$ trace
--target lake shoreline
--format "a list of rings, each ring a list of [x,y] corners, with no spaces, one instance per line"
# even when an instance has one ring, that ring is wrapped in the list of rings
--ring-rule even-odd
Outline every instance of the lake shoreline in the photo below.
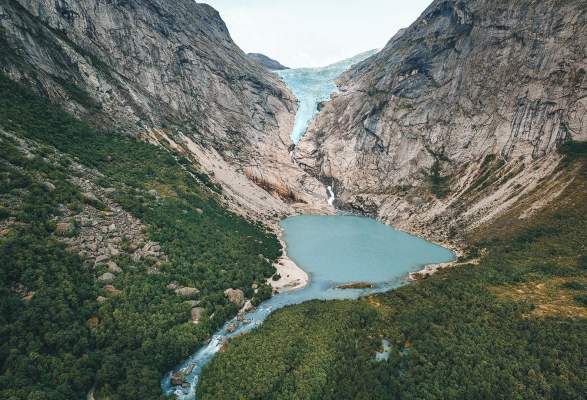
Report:
[[[415,282],[431,276],[439,271],[452,268],[460,264],[458,260],[465,255],[465,251],[464,247],[452,241],[444,240],[440,240],[428,231],[425,229],[420,229],[407,225],[396,225],[388,224],[393,228],[428,241],[437,245],[451,250],[455,255],[455,259],[451,261],[442,263],[433,263],[424,265],[420,270],[408,273],[408,282]]]
[[[380,218],[360,213],[346,212],[337,209],[336,213],[341,212],[345,215],[372,218],[392,228],[397,230],[427,241],[452,251],[455,255],[455,259],[449,262],[425,264],[420,269],[407,273],[407,282],[416,282],[431,276],[439,271],[452,268],[458,265],[464,265],[459,261],[465,254],[465,250],[464,245],[460,245],[453,241],[439,239],[438,237],[427,230],[411,226],[408,224],[392,224],[387,222]],[[273,264],[281,278],[279,281],[273,281],[270,277],[266,282],[271,285],[273,289],[273,295],[277,295],[284,290],[295,290],[305,288],[310,282],[310,278],[307,272],[293,261],[287,254],[287,245],[283,237],[283,229],[278,222],[275,232],[282,248],[282,256]],[[327,213],[318,212],[306,214],[295,213],[287,217],[307,215],[327,216]],[[470,263],[478,263],[478,259],[470,261]]]
[[[298,265],[288,256],[287,249],[287,245],[283,237],[283,229],[278,225],[277,236],[282,249],[282,256],[274,262],[273,266],[276,268],[276,274],[279,274],[281,278],[276,281],[271,278],[267,278],[267,283],[271,285],[274,295],[278,294],[282,291],[287,290],[287,291],[300,289],[307,286],[310,282],[310,278],[307,272]]]

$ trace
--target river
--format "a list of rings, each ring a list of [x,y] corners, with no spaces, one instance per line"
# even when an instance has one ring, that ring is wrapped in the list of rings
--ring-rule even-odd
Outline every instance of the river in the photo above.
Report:
[[[175,393],[179,399],[191,400],[195,398],[195,390],[202,369],[220,349],[224,341],[233,337],[247,332],[262,323],[270,313],[282,307],[314,299],[353,299],[363,295],[389,290],[406,282],[407,274],[418,270],[427,264],[447,262],[454,259],[454,254],[449,250],[422,239],[394,229],[369,218],[354,216],[296,216],[285,219],[281,224],[284,233],[283,237],[287,245],[289,257],[310,275],[310,283],[304,288],[282,293],[264,302],[253,312],[247,313],[226,323],[212,338],[210,342],[176,369],[185,371],[191,370],[186,379],[191,385],[187,388],[172,387],[170,382],[171,372],[163,381],[163,389],[167,394]],[[359,281],[373,284],[374,288],[362,289],[337,289],[336,286]]]
[[[447,249],[365,217],[339,215],[335,216],[294,216],[282,221],[283,238],[286,243],[289,257],[310,275],[310,283],[302,289],[283,292],[260,304],[255,311],[241,315],[228,322],[213,336],[209,342],[162,380],[162,389],[167,395],[175,394],[179,400],[194,400],[197,385],[202,369],[220,349],[225,341],[233,337],[250,331],[263,322],[270,313],[282,307],[314,299],[353,299],[363,295],[389,290],[406,282],[407,275],[420,269],[427,264],[448,262],[454,259],[454,253]],[[323,68],[304,69],[281,71],[280,75],[296,95],[300,104],[292,137],[295,144],[302,137],[315,114],[319,102],[327,100],[336,89],[335,79],[351,65],[374,53],[368,52],[348,60]],[[178,371],[184,371],[189,387],[176,387],[171,384],[171,375]],[[365,281],[374,287],[362,289],[337,289],[338,285]],[[334,200],[332,193],[329,202]]]

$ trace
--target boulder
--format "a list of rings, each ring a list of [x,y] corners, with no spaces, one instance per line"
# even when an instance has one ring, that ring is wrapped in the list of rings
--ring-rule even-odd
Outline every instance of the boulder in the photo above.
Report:
[[[251,300],[247,300],[246,302],[240,311],[241,313],[245,313],[252,312],[256,310],[256,307],[252,304]]]
[[[115,275],[110,272],[106,272],[98,277],[98,281],[103,282],[113,282],[115,278]]]
[[[98,296],[96,299],[97,302],[99,303],[103,303],[107,301],[108,299],[106,297],[102,296]]]
[[[161,250],[161,248],[159,244],[155,242],[148,242],[142,249],[143,253],[147,256],[151,256],[158,257]]]
[[[115,257],[120,255],[120,251],[115,247],[109,244],[108,247],[108,249],[110,256]]]
[[[27,302],[31,301],[34,296],[35,292],[33,291],[29,291],[31,292],[27,292],[22,298],[22,300]]]
[[[100,263],[109,259],[110,257],[110,256],[106,254],[101,254],[103,255],[99,255],[96,259],[96,263]]]
[[[104,291],[111,294],[116,295],[120,293],[121,291],[113,286],[114,285],[105,285],[103,288]]]
[[[202,318],[205,312],[205,308],[201,307],[195,307],[191,309],[191,317],[192,321],[194,324],[198,324]]]
[[[96,195],[90,192],[84,192],[86,193],[82,193],[82,197],[87,201],[94,202],[98,202],[99,200],[96,196]]]
[[[237,289],[229,288],[231,289],[226,289],[224,292],[225,297],[232,303],[238,306],[239,308],[243,306],[245,299],[244,293],[241,289]]]
[[[55,232],[58,236],[71,236],[75,231],[75,227],[73,223],[69,222],[61,222],[56,225]]]
[[[123,272],[123,271],[115,262],[111,261],[110,260],[107,264],[108,270],[109,272],[114,274]]]
[[[179,371],[178,371],[171,376],[171,381],[172,385],[177,386],[181,386],[184,382],[184,380],[185,376],[183,372]]]
[[[194,295],[199,293],[199,289],[190,287],[183,287],[176,289],[175,292],[177,295],[185,297],[191,297]]]

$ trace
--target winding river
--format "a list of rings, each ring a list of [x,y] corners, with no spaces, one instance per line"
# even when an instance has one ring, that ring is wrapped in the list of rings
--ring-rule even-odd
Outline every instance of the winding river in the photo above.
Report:
[[[388,290],[406,282],[407,275],[422,268],[426,264],[447,262],[454,259],[454,253],[447,249],[422,239],[397,230],[369,218],[345,215],[331,216],[294,216],[282,221],[283,238],[287,245],[288,256],[310,276],[310,283],[302,289],[283,292],[262,303],[255,311],[244,314],[228,322],[213,336],[209,342],[162,380],[162,389],[167,395],[175,394],[179,400],[195,400],[196,387],[203,368],[221,348],[223,343],[230,338],[250,331],[263,322],[270,313],[282,307],[314,299],[354,299],[360,296]],[[336,87],[334,81],[340,74],[354,63],[369,56],[370,52],[325,68],[290,70],[279,73],[300,100],[300,111],[296,117],[296,127],[292,133],[292,138],[297,144],[314,115],[319,101],[327,100]],[[184,371],[186,381],[190,383],[189,387],[176,387],[171,384],[171,375],[178,371]],[[337,289],[338,285],[365,281],[374,286],[366,289]]]

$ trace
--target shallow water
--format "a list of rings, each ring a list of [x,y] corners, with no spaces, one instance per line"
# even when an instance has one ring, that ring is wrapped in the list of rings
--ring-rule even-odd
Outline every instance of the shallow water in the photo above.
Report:
[[[409,272],[417,271],[427,264],[446,262],[454,260],[454,253],[447,249],[422,239],[394,229],[369,218],[338,215],[340,216],[299,216],[287,218],[281,223],[290,258],[310,275],[310,283],[304,288],[283,293],[273,297],[260,305],[257,310],[243,316],[244,321],[233,319],[214,335],[211,341],[175,370],[185,370],[193,367],[193,371],[186,379],[192,385],[188,388],[173,388],[170,383],[171,372],[162,380],[162,388],[168,394],[175,393],[179,399],[195,399],[195,389],[203,366],[207,364],[228,338],[247,332],[260,324],[273,311],[287,305],[295,304],[314,299],[353,299],[363,295],[389,290],[405,282]],[[371,289],[336,289],[337,285],[359,281],[372,283],[376,286]],[[237,327],[233,332],[227,331],[229,327]]]
[[[294,94],[298,100],[298,110],[296,114],[294,127],[291,136],[293,142],[297,144],[306,131],[312,119],[318,111],[317,108],[319,103],[330,99],[331,94],[339,91],[336,85],[336,79],[353,65],[363,60],[376,53],[378,50],[371,50],[334,64],[325,67],[313,68],[298,68],[279,71],[275,71],[287,85]]]

